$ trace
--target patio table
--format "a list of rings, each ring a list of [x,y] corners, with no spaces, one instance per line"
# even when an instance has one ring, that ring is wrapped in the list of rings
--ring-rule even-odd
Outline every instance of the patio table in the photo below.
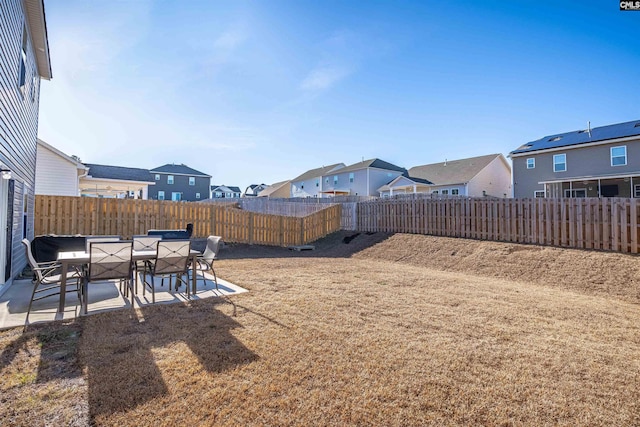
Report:
[[[85,251],[66,251],[58,253],[57,261],[60,262],[62,271],[67,271],[71,265],[82,265],[89,264],[90,260],[90,254]],[[66,275],[61,275],[60,292],[60,299],[58,311],[56,314],[56,320],[62,319],[65,305],[66,281]],[[190,253],[192,273],[192,293],[196,294],[196,275],[197,257],[202,253],[192,249]],[[132,253],[132,261],[138,261],[151,260],[156,258],[156,251],[134,251]]]

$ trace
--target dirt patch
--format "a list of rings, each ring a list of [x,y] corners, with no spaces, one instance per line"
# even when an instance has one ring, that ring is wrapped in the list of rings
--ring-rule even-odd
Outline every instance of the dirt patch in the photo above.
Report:
[[[523,283],[533,283],[551,287],[569,289],[581,292],[617,298],[636,303],[640,302],[640,258],[636,255],[609,252],[581,250],[441,237],[405,234],[396,234],[381,242],[359,251],[354,257],[361,259],[375,259],[426,267],[431,269],[507,279]]]

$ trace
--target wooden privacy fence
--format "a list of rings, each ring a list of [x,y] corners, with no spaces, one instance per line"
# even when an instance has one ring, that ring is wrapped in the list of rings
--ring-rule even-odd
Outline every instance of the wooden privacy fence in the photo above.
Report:
[[[271,215],[245,211],[231,205],[222,205],[201,203],[124,199],[116,199],[36,195],[35,208],[35,234],[81,235],[118,235],[130,239],[133,235],[146,234],[149,229],[185,229],[187,223],[192,223],[194,227],[193,237],[200,238],[219,234],[226,242],[231,242],[280,246],[303,245],[314,241],[340,228],[341,205],[332,205],[305,217],[289,217],[281,215]]]
[[[540,244],[575,248],[598,249],[623,252],[638,253],[639,199],[616,198],[508,199],[464,198],[442,198],[434,199],[381,200],[358,203],[357,212],[357,230],[365,232],[397,232],[480,239],[511,242]]]

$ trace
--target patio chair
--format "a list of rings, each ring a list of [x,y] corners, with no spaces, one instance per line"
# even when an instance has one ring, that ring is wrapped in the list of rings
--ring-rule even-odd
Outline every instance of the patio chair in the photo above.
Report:
[[[218,286],[216,273],[213,265],[218,256],[219,250],[223,242],[220,236],[208,236],[206,247],[202,255],[197,257],[196,272],[200,272],[204,273],[210,271],[213,275],[216,290],[219,290]],[[203,273],[201,281],[202,279],[206,285],[207,280]],[[201,279],[196,277],[196,281]]]
[[[22,244],[24,245],[27,259],[30,267],[34,275],[33,280],[34,285],[25,320],[25,330],[28,324],[29,317],[33,302],[46,298],[54,296],[59,296],[61,291],[60,287],[62,274],[67,274],[67,287],[66,292],[76,292],[80,299],[80,289],[79,285],[81,277],[80,271],[76,270],[64,273],[60,269],[61,264],[55,261],[38,263],[34,257],[31,248],[31,242],[27,239],[23,239]],[[68,285],[75,283],[75,287]]]
[[[188,272],[191,247],[191,242],[188,240],[161,240],[157,242],[157,250],[155,259],[147,262],[145,270],[143,292],[144,296],[147,289],[151,291],[152,295],[152,302],[155,303],[155,278],[160,277],[163,281],[165,277],[169,277],[169,291],[171,292],[172,275],[176,277],[175,288],[176,290],[183,282],[186,286],[187,292],[187,297],[190,298],[190,290],[188,280]],[[150,276],[151,281],[147,281],[147,276]],[[183,279],[187,276],[187,280]]]
[[[125,299],[131,291],[131,306],[133,309],[134,297],[133,280],[132,241],[114,241],[112,242],[92,242],[89,249],[90,259],[89,265],[85,275],[81,289],[82,301],[82,311],[86,315],[88,304],[88,284],[92,282],[102,282],[115,279],[120,280],[120,292],[125,286]]]
[[[133,238],[133,251],[151,251],[155,252],[157,248],[157,242],[162,239],[162,236],[134,235]],[[135,289],[137,294],[138,288],[138,279],[140,268],[146,275],[146,269],[147,261],[134,261],[135,275]]]
[[[90,244],[96,242],[117,242],[121,240],[121,236],[113,235],[91,235],[93,236],[88,236],[85,238],[86,244],[86,252],[89,253],[90,251]]]

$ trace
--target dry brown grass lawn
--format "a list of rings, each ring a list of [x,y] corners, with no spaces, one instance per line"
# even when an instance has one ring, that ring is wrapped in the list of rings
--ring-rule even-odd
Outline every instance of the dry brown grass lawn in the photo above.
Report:
[[[360,235],[347,245],[338,234],[318,243],[318,250],[301,254],[274,248],[230,246],[216,268],[220,276],[252,291],[227,300],[209,299],[186,305],[156,306],[133,313],[125,311],[89,316],[71,324],[34,327],[24,336],[19,329],[0,332],[0,425],[283,425],[640,425],[640,313],[637,257],[623,255],[419,236]]]

